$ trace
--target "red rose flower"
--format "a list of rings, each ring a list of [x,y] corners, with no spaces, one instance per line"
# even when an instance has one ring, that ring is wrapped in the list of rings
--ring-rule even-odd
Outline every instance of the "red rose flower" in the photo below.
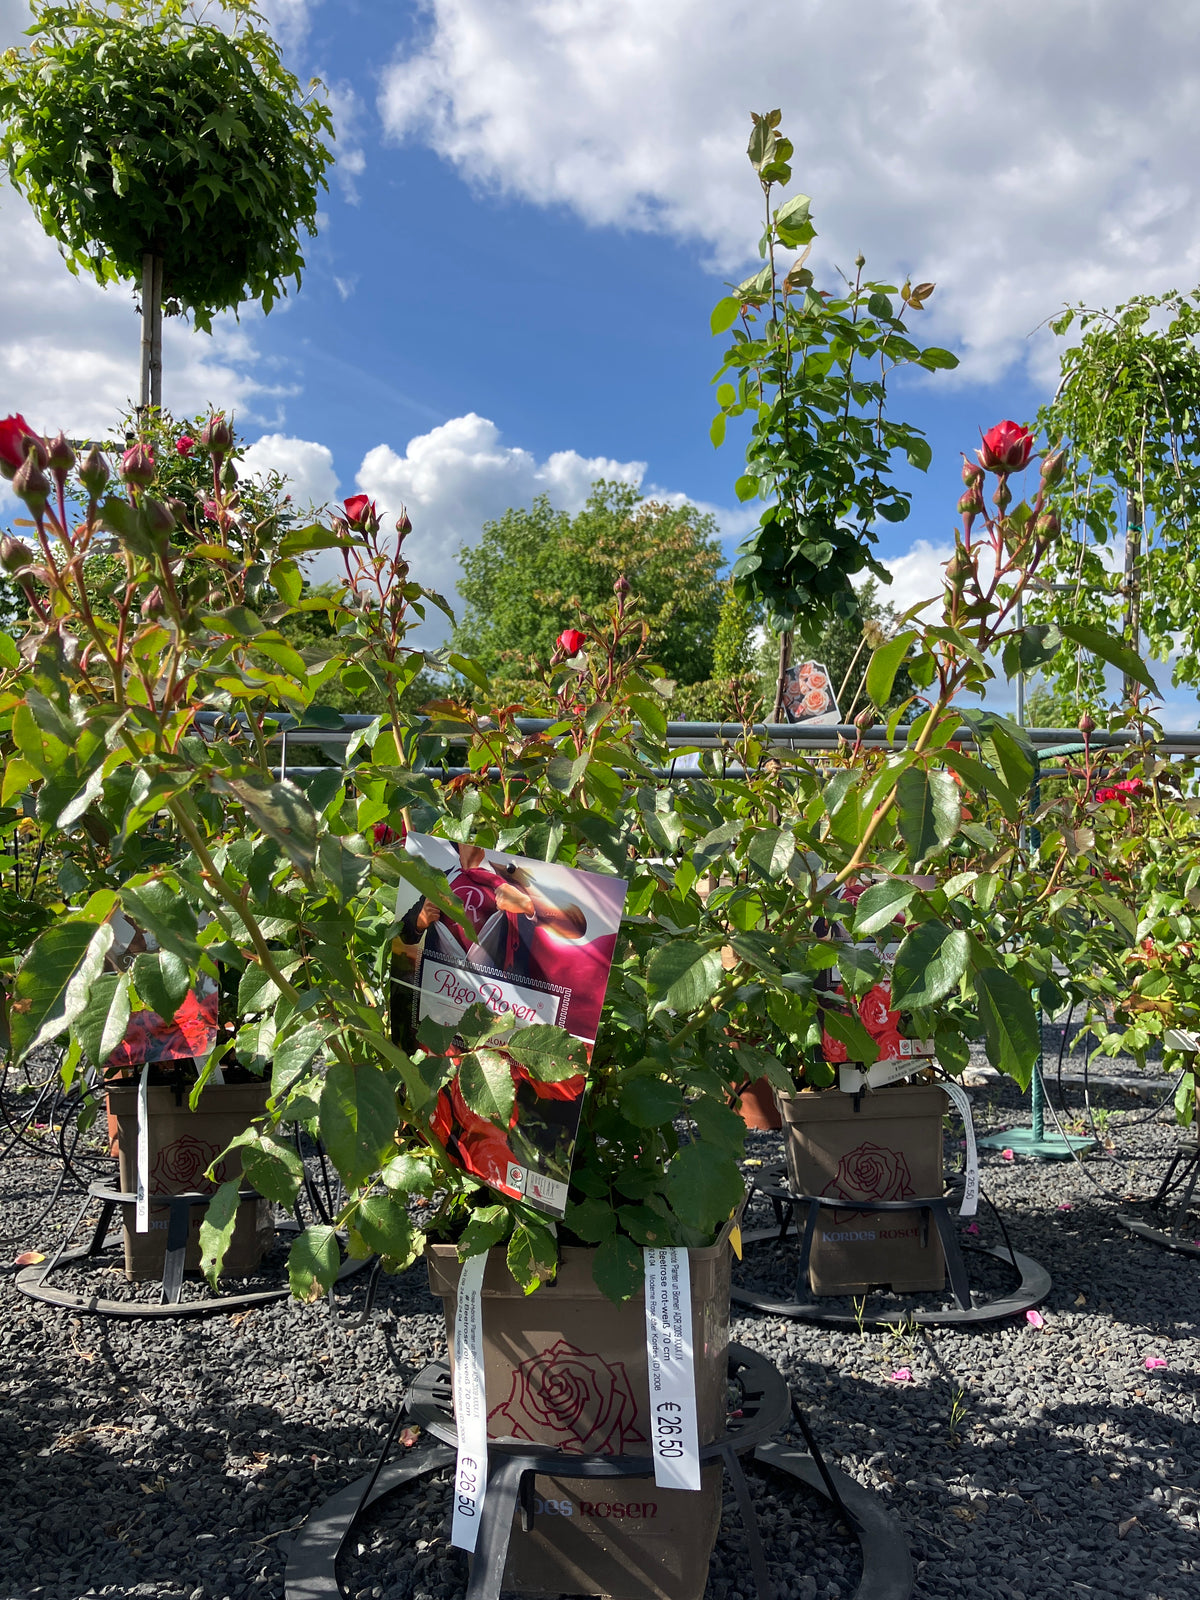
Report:
[[[192,452],[195,446],[195,442],[193,438],[185,434],[180,436],[175,443],[175,449],[178,454],[183,457],[189,456]]]
[[[578,629],[566,629],[558,636],[557,643],[567,657],[572,657],[578,654],[583,648],[586,642],[586,635]]]
[[[1021,425],[1011,420],[1003,420],[982,436],[981,449],[976,453],[980,464],[987,470],[999,473],[1024,470],[1034,449],[1034,436]]]
[[[31,441],[37,447],[40,465],[45,465],[48,458],[48,453],[42,440],[27,423],[21,414],[16,414],[0,420],[0,475],[11,481],[16,471],[25,463]]]
[[[364,494],[347,497],[343,510],[346,522],[353,530],[361,532],[374,532],[378,527],[378,516],[375,504]]]

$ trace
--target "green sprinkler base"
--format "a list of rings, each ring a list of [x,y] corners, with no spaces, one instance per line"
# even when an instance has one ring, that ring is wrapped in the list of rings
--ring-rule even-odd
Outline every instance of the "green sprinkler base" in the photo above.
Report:
[[[1098,1141],[1090,1137],[1041,1132],[1037,1133],[1031,1128],[1016,1127],[1006,1131],[982,1136],[977,1139],[978,1148],[1001,1150],[1011,1149],[1013,1154],[1042,1159],[1068,1159],[1078,1152],[1097,1148]]]

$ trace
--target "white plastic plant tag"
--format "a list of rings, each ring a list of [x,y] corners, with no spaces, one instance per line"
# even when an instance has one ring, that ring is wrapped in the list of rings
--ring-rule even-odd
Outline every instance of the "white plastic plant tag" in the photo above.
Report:
[[[959,1212],[959,1216],[974,1217],[978,1208],[980,1185],[978,1154],[969,1097],[961,1085],[943,1082],[941,1086],[952,1100],[962,1119],[966,1144],[965,1183],[963,1197]]]
[[[453,1403],[458,1438],[451,1539],[452,1545],[469,1553],[474,1553],[487,1480],[487,1412],[482,1325],[482,1286],[487,1257],[485,1252],[469,1258],[462,1267],[458,1285],[455,1313]]]
[[[149,1134],[148,1111],[148,1076],[150,1063],[146,1062],[142,1067],[137,1098],[137,1135],[135,1233],[142,1234],[149,1233]]]
[[[701,1485],[692,1336],[692,1310],[689,1257],[686,1248],[644,1249],[645,1308],[652,1447],[657,1487],[698,1491]]]

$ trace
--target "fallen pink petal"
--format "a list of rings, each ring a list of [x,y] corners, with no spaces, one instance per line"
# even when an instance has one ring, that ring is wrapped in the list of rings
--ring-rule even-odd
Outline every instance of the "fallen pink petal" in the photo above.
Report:
[[[1145,1369],[1149,1371],[1164,1369],[1169,1365],[1166,1359],[1158,1356],[1151,1356],[1146,1358],[1144,1365]]]
[[[1074,1208],[1070,1202],[1063,1202],[1058,1205],[1056,1209],[1061,1212],[1068,1212]]]
[[[1044,1319],[1040,1312],[1034,1309],[1026,1310],[1025,1316],[1027,1323],[1033,1327],[1038,1328],[1044,1327],[1045,1323]]]
[[[978,1235],[980,1231],[978,1224],[972,1221],[967,1227],[965,1231],[969,1234]]]
[[[1005,1148],[1001,1153],[1002,1159],[1008,1161],[1014,1160],[1014,1151],[1010,1148]]]
[[[895,1369],[890,1375],[889,1381],[900,1383],[912,1382],[912,1374],[910,1369],[906,1368]]]

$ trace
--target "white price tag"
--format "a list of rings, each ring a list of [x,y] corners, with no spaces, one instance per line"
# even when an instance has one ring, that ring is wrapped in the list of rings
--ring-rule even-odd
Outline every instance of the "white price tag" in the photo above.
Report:
[[[151,1063],[145,1062],[140,1078],[137,1099],[136,1197],[135,1214],[135,1232],[142,1235],[149,1232],[148,1200],[149,1176],[148,1074]]]
[[[952,1100],[962,1119],[966,1144],[965,1180],[963,1198],[959,1212],[959,1216],[974,1217],[978,1208],[980,1184],[978,1155],[970,1101],[966,1092],[959,1084],[942,1082],[941,1086]]]
[[[487,1412],[482,1325],[482,1288],[487,1256],[485,1252],[469,1258],[462,1267],[458,1285],[455,1314],[453,1401],[458,1440],[450,1544],[471,1554],[475,1551],[480,1517],[486,1489],[488,1461],[487,1440]]]
[[[697,1491],[701,1485],[692,1338],[692,1312],[689,1259],[686,1248],[644,1249],[646,1340],[649,1372],[650,1416],[656,1486]]]

